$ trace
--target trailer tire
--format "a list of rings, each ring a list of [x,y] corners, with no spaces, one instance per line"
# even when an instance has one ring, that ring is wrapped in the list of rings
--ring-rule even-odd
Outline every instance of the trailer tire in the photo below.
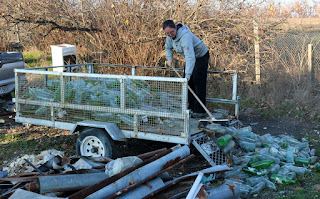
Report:
[[[106,157],[113,158],[116,156],[115,153],[115,146],[114,142],[104,130],[95,128],[88,128],[82,131],[81,131],[77,139],[76,146],[76,150],[77,154],[81,156],[102,157]]]

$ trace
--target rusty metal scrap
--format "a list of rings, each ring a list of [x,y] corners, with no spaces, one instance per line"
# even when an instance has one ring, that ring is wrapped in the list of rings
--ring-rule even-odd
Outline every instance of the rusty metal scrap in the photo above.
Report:
[[[170,182],[167,183],[166,186],[163,187],[144,197],[143,199],[146,199],[152,197],[156,194],[176,184],[177,184],[182,181],[194,178],[194,177],[198,176],[198,172],[194,172],[196,173],[189,174],[175,179]],[[201,171],[202,173],[207,174],[221,173],[233,170],[231,169],[227,166],[225,165],[221,165],[223,166],[217,165],[219,166],[212,167]]]
[[[2,186],[0,183],[0,188],[3,189],[1,198],[7,198],[11,196],[23,198],[23,193],[33,195],[42,198],[48,198],[43,194],[55,195],[59,197],[62,194],[69,199],[96,198],[140,198],[152,196],[167,187],[168,179],[161,177],[161,174],[166,173],[176,167],[187,162],[195,157],[192,153],[190,156],[190,150],[188,146],[182,146],[178,145],[169,149],[164,148],[138,155],[137,157],[143,158],[142,162],[121,172],[110,177],[105,172],[104,164],[113,161],[110,159],[81,157],[83,158],[92,161],[98,165],[90,169],[79,170],[75,169],[63,171],[65,167],[81,159],[78,155],[71,158],[65,157],[60,157],[52,156],[51,161],[38,167],[33,164],[28,160],[25,162],[34,167],[35,172],[31,172],[19,173],[13,176],[4,178],[0,178],[0,182],[4,182]],[[118,189],[111,189],[115,192],[109,190],[105,191],[110,194],[98,192],[97,191],[105,190],[114,184],[120,183],[121,179],[123,183]],[[45,171],[38,169],[44,165],[52,167]],[[54,160],[54,164],[61,165],[60,167],[53,167]],[[208,172],[204,172],[205,174],[212,172],[212,169]],[[175,184],[179,182],[170,183],[168,184]],[[106,177],[101,177],[102,173]],[[126,177],[131,175],[133,177]],[[104,163],[99,166],[103,161]],[[24,192],[20,190],[25,190]]]
[[[155,178],[161,174],[175,167],[192,159],[195,157],[192,153],[191,155],[183,159],[172,164],[172,162],[170,162],[171,165],[167,167],[153,175],[147,178],[128,187],[119,191],[112,195],[108,197],[107,198],[107,199],[111,199],[116,197],[126,192],[135,188],[140,185],[145,183]]]
[[[163,148],[153,151],[138,155],[136,156],[141,159],[146,159],[152,157],[157,154],[158,154],[167,150],[167,148]]]
[[[92,186],[86,188],[69,196],[68,198],[71,199],[75,199],[84,198],[91,194],[112,183],[131,172],[149,163],[158,159],[171,152],[172,150],[173,149],[169,149],[167,150],[162,152],[148,159],[137,165],[127,169],[115,175]]]
[[[163,166],[164,165],[169,161],[177,158],[178,156],[181,160],[182,159],[190,155],[190,150],[189,148],[186,144],[185,146],[179,147],[175,150],[174,150],[170,153],[144,166],[139,168],[127,175],[121,178],[114,183],[111,184],[87,196],[87,199],[100,199],[105,198],[131,185],[130,182],[139,182],[149,177],[162,170]]]

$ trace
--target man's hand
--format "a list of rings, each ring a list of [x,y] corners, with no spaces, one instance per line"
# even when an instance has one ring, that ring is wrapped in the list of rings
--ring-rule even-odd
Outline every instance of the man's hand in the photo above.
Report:
[[[167,60],[167,62],[166,62],[169,67],[172,67],[172,60]]]

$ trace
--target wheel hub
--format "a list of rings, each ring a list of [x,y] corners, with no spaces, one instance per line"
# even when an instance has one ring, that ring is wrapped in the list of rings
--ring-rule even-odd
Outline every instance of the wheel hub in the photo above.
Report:
[[[97,153],[99,151],[98,147],[94,146],[92,146],[91,151],[91,153]]]
[[[94,136],[87,136],[82,142],[80,148],[81,153],[83,156],[100,157],[105,155],[105,148],[103,144],[100,139]]]

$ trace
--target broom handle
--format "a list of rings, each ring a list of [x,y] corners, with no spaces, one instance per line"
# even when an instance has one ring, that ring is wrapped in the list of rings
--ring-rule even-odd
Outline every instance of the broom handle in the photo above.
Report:
[[[190,87],[188,84],[188,88],[189,90],[199,103],[209,116],[212,120],[216,120],[214,117],[202,102],[195,93]],[[170,67],[171,67],[180,78],[182,78],[181,76],[175,68],[171,65]]]

